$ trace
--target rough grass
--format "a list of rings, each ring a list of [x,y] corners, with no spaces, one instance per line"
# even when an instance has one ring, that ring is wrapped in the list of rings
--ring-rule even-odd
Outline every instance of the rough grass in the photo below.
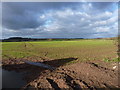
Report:
[[[105,58],[116,58],[117,56],[117,47],[113,42],[115,41],[111,40],[75,40],[77,41],[73,40],[75,41],[49,41],[25,42],[2,42],[2,56],[3,60],[10,58],[8,57],[17,58],[32,58],[39,59],[40,57],[44,58],[46,57],[52,59],[67,58],[71,57],[78,58],[78,61],[95,60],[103,60]]]
[[[102,59],[106,62],[120,62],[120,58],[112,58],[114,59],[107,58]]]

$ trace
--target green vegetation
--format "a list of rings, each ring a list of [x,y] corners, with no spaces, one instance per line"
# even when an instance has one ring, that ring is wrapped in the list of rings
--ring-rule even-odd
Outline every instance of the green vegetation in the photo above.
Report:
[[[120,62],[120,58],[112,58],[114,59],[107,58],[102,59],[106,62]]]
[[[96,39],[97,40],[82,40],[64,41],[47,41],[25,42],[2,42],[2,56],[3,60],[10,58],[8,57],[14,58],[18,58],[16,59],[23,58],[31,58],[39,60],[41,58],[39,57],[53,59],[67,58],[71,57],[78,58],[77,62],[78,61],[95,60],[103,60],[105,58],[116,58],[117,56],[117,46],[114,45],[114,41],[112,40],[103,40],[105,39],[100,40]]]

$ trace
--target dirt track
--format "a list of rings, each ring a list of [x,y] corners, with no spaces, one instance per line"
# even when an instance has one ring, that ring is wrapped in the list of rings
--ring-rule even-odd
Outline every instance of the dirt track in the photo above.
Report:
[[[97,61],[76,63],[68,65],[64,65],[65,64],[65,60],[70,60],[68,61],[75,59],[73,58],[67,58],[67,59],[49,60],[50,61],[44,60],[43,63],[48,64],[57,68],[53,71],[48,70],[41,68],[26,64],[22,62],[14,62],[16,61],[11,59],[9,60],[4,60],[3,64],[3,68],[9,70],[14,70],[20,72],[25,72],[25,76],[24,79],[29,83],[23,87],[25,88],[23,89],[27,89],[32,87],[37,88],[52,88],[56,89],[65,88],[70,88],[74,89],[79,88],[87,88],[91,89],[102,88],[117,88],[119,87],[118,82],[118,73],[117,68],[115,69],[113,69],[113,63],[108,63],[101,61]],[[114,65],[117,65],[115,62]],[[39,61],[34,61],[37,62]],[[64,61],[64,64],[63,63]]]

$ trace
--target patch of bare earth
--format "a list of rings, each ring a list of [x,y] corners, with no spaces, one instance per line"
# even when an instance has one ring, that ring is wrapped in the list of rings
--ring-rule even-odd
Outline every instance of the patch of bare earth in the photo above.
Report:
[[[47,71],[43,73],[35,80],[31,82],[30,81],[30,85],[35,87],[38,88],[59,88],[57,89],[64,88],[70,88],[74,89],[79,88],[87,88],[91,89],[102,88],[116,88],[120,87],[118,85],[118,72],[114,70],[106,68],[107,67],[104,67],[97,65],[94,63],[89,62],[86,62],[82,63],[78,63],[70,65],[64,66],[59,68],[54,71]]]

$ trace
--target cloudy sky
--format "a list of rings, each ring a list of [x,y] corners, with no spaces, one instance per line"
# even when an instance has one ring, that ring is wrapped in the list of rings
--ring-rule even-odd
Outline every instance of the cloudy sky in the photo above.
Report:
[[[90,38],[113,37],[117,36],[118,32],[118,7],[117,3],[113,2],[76,2],[78,3],[70,2],[22,2],[6,2],[2,3],[2,38],[17,37],[15,36],[22,37],[41,38]]]

